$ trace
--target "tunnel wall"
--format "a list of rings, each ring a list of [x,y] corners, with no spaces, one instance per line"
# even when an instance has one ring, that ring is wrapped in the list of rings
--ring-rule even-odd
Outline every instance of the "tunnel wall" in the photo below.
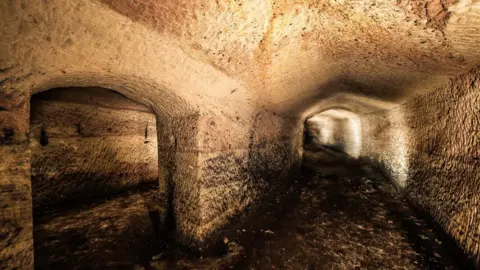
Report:
[[[429,213],[459,244],[467,254],[471,256],[478,265],[480,258],[480,92],[480,70],[476,69],[455,79],[433,92],[413,99],[393,109],[368,114],[361,117],[362,135],[363,142],[361,155],[383,168],[390,176],[394,182],[406,195],[412,203]]]
[[[33,202],[34,208],[70,200],[113,194],[129,188],[135,188],[145,183],[158,184],[157,136],[155,116],[150,108],[130,100],[116,92],[100,88],[69,88],[50,90],[33,96],[31,104],[31,117],[30,138]]]
[[[195,247],[206,248],[227,230],[239,225],[264,201],[277,191],[281,191],[288,183],[287,178],[299,160],[297,142],[293,140],[299,137],[295,134],[297,119],[262,111],[256,113],[250,118],[231,117],[224,115],[200,113],[173,118],[169,125],[159,129],[159,153],[173,156],[174,163],[165,159],[160,159],[160,169],[161,175],[166,175],[171,184],[170,188],[173,192],[173,209],[177,224],[177,232],[181,242]]]
[[[218,141],[215,137],[223,130],[227,130],[231,135],[224,137],[224,149],[213,148],[201,155],[200,162],[202,169],[201,175],[205,190],[205,199],[202,203],[204,211],[204,230],[212,232],[212,236],[218,235],[226,227],[238,226],[245,220],[262,204],[283,191],[288,184],[291,176],[297,172],[300,159],[297,142],[296,125],[297,119],[288,114],[280,115],[265,110],[261,110],[254,113],[253,120],[248,127],[236,126],[235,120],[229,120],[221,121],[203,137],[205,144],[216,145]],[[230,145],[230,140],[239,134],[243,134],[242,142],[238,141],[234,142]]]
[[[28,113],[30,108],[29,95],[15,93],[11,93],[0,91],[0,268],[5,269],[33,269],[33,227],[31,206],[32,204],[31,193],[30,170],[30,156],[28,146],[29,115]]]
[[[361,140],[361,132],[360,121],[356,115],[355,117],[342,119],[341,121],[341,125],[343,128],[343,140],[345,145],[344,147],[344,151],[351,156],[355,158],[358,158],[360,154]]]

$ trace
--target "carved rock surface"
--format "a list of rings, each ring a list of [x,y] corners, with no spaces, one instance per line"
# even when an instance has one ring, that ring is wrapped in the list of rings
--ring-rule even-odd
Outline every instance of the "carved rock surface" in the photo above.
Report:
[[[362,116],[363,140],[362,155],[384,167],[398,187],[405,192],[407,196],[413,203],[433,216],[470,256],[478,263],[480,259],[480,141],[480,73],[478,69],[453,80],[448,84],[431,93],[416,98],[394,109]]]
[[[36,95],[32,99],[30,140],[33,198],[34,208],[63,202],[108,195],[144,184],[158,183],[158,165],[156,119],[154,114],[146,107],[127,99],[119,94],[109,90],[94,88],[78,88],[52,90]]]

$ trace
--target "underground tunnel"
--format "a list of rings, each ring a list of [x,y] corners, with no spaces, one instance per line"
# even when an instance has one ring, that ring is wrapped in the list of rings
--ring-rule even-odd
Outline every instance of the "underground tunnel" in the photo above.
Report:
[[[159,210],[159,200],[157,143],[156,118],[151,108],[135,102],[114,91],[98,88],[64,88],[50,90],[33,95],[31,99],[30,122],[30,132],[31,170],[34,235],[35,267],[39,269],[55,268],[70,269],[77,265],[88,268],[100,267],[102,260],[111,260],[109,267],[122,266],[122,260],[138,260],[144,253],[148,253],[154,244],[151,240],[157,231]],[[129,257],[129,252],[136,256]]]
[[[478,269],[480,262],[480,22],[480,2],[473,0],[270,1],[266,0],[207,1],[173,0],[63,0],[41,1],[9,0],[0,2],[0,269]]]

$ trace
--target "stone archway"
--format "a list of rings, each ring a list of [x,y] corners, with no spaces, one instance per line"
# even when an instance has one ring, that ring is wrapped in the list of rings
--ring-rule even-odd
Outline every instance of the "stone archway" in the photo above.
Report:
[[[0,141],[0,151],[2,155],[2,164],[0,170],[0,183],[9,189],[2,189],[2,222],[5,233],[2,242],[1,261],[10,267],[33,267],[33,237],[31,172],[31,151],[29,147],[30,97],[29,91],[21,90],[28,84],[35,94],[47,90],[74,85],[85,87],[93,85],[112,89],[143,104],[152,112],[151,116],[152,120],[156,120],[158,126],[163,127],[161,132],[146,129],[150,136],[165,138],[163,132],[171,133],[166,128],[175,113],[168,109],[172,108],[185,112],[189,112],[188,105],[167,91],[165,95],[157,95],[169,103],[164,107],[155,102],[150,101],[149,97],[141,93],[152,91],[159,92],[157,84],[144,81],[140,84],[135,78],[124,80],[120,77],[96,75],[89,73],[76,76],[54,75],[33,81],[21,81],[18,91],[10,92],[1,92],[1,102],[2,114],[0,118],[2,128],[2,135]],[[158,162],[159,179],[157,181],[161,194],[166,194],[166,181],[170,178],[171,164],[175,164],[173,155],[160,155]],[[45,132],[40,128],[38,132],[38,144],[52,143],[49,131]],[[76,133],[82,132],[82,127],[73,125],[71,132]],[[167,200],[160,195],[164,199],[159,201],[158,205],[164,205],[163,209],[166,209]],[[161,150],[168,148],[169,142],[157,145]],[[145,127],[142,123],[142,141],[145,136]],[[143,88],[150,91],[138,91]],[[165,213],[160,213],[161,220]],[[33,128],[31,132],[36,132]],[[152,105],[154,102],[157,106]]]
[[[31,169],[34,227],[35,268],[41,269],[51,267],[68,269],[80,265],[91,268],[109,265],[134,265],[151,258],[154,253],[160,215],[165,213],[165,206],[160,204],[158,165],[156,117],[151,108],[140,103],[135,102],[114,91],[101,88],[58,88],[33,95],[31,101],[29,138],[31,155]]]

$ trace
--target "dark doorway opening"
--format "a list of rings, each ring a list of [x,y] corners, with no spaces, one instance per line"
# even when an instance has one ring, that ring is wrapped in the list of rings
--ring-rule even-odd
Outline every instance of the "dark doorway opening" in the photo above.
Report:
[[[30,140],[34,226],[35,269],[131,269],[135,266],[147,263],[155,253],[160,215],[158,176],[158,168],[156,118],[151,108],[131,100],[115,91],[101,88],[64,88],[51,90],[31,96]]]

